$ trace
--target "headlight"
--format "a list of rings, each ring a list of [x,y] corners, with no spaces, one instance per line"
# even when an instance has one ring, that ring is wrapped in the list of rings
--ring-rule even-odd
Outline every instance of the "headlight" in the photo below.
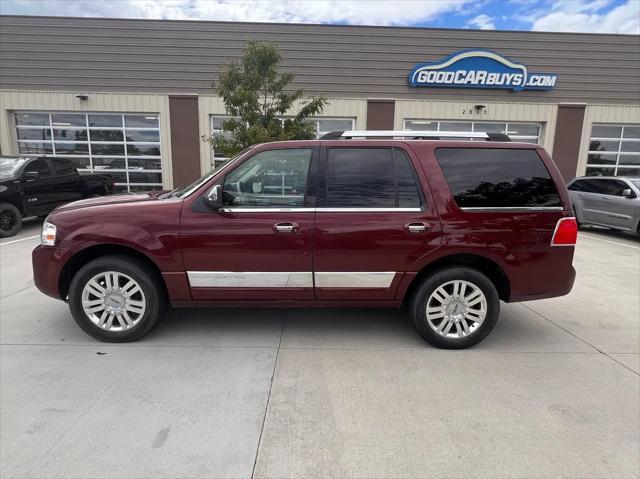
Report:
[[[53,246],[55,245],[57,229],[56,226],[48,222],[44,222],[43,225],[41,235],[41,245],[48,246]]]
[[[0,193],[1,193],[5,192],[8,188],[6,186],[2,185],[0,185]]]

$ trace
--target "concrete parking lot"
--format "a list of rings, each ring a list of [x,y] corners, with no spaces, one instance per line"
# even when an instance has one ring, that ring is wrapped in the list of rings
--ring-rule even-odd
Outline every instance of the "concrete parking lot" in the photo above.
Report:
[[[143,341],[124,345],[102,344],[85,335],[72,320],[66,304],[46,297],[33,288],[30,253],[38,242],[39,222],[30,222],[17,237],[1,240],[0,313],[0,450],[2,478],[51,477],[92,478],[146,478],[177,477],[236,478],[573,477],[640,477],[640,242],[631,236],[599,230],[581,231],[574,263],[578,273],[575,290],[567,297],[521,304],[505,304],[493,335],[475,348],[463,351],[434,350],[417,336],[402,311],[374,310],[175,310]]]

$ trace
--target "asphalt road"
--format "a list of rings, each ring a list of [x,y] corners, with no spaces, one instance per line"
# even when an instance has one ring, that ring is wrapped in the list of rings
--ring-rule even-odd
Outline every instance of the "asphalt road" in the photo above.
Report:
[[[148,336],[138,343],[122,345],[102,344],[85,335],[74,323],[64,303],[45,297],[34,289],[29,254],[37,243],[40,223],[34,220],[15,238],[0,240],[0,477],[147,478],[182,477],[233,478],[576,477],[619,478],[640,476],[640,242],[630,236],[595,230],[581,231],[576,252],[577,285],[568,297],[503,306],[500,321],[489,339],[469,351],[437,351],[420,340],[401,311],[375,310],[175,310]]]

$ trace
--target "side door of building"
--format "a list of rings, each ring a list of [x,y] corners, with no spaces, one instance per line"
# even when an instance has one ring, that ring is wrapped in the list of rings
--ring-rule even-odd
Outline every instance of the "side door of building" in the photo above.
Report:
[[[634,224],[634,214],[635,202],[633,201],[636,197],[634,190],[624,180],[612,179],[607,179],[607,190],[605,195],[603,195],[604,206],[607,216],[607,223],[611,226],[629,230],[633,228]],[[627,197],[623,195],[626,190],[630,190],[632,195]]]
[[[397,147],[390,142],[377,147],[363,146],[329,146],[322,149],[320,174],[314,255],[314,275],[316,299],[331,301],[394,301],[399,284],[405,275],[413,276],[418,262],[441,243],[441,229],[439,219],[429,191],[420,187],[426,183],[419,180],[423,174],[416,164],[413,151]]]
[[[54,207],[51,188],[51,173],[49,163],[43,158],[36,158],[28,162],[23,168],[20,175],[20,180],[25,200],[26,216],[39,216],[48,214]]]
[[[74,164],[70,160],[59,158],[53,158],[48,160],[50,162],[52,171],[52,200],[55,205],[78,200],[83,198],[81,180]]]
[[[188,207],[183,206],[180,230],[180,240],[184,263],[193,299],[227,302],[313,300],[312,245],[314,223],[315,189],[317,179],[318,149],[314,147],[292,148],[261,150],[227,172],[218,183],[222,188],[224,207],[218,211],[212,211],[201,196]]]

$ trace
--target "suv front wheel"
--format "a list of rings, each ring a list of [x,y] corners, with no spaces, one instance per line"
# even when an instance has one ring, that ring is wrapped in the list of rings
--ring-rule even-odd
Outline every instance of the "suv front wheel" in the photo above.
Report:
[[[84,265],[73,277],[69,291],[69,306],[74,319],[85,332],[97,339],[109,342],[124,342],[135,341],[147,333],[164,313],[166,306],[164,291],[156,275],[143,263],[131,257],[116,255],[111,255],[98,258]]]
[[[460,266],[456,266],[437,271],[425,279],[413,295],[410,307],[410,312],[415,328],[422,338],[436,347],[448,349],[461,349],[469,347],[483,340],[493,329],[498,319],[500,306],[498,292],[489,278],[476,269]]]

